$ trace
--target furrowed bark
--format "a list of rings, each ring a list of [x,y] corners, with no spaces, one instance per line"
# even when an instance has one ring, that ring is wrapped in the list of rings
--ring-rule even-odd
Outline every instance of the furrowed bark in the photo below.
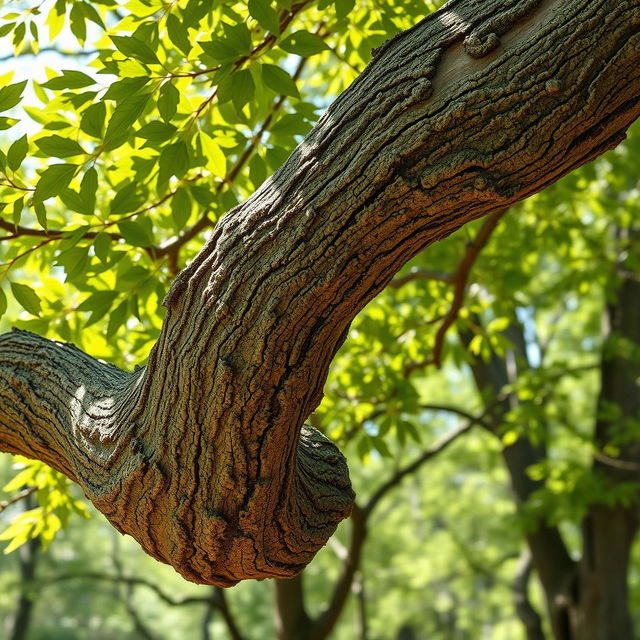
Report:
[[[344,460],[332,444],[317,432],[300,426],[320,401],[328,367],[355,314],[384,287],[403,264],[423,248],[475,218],[503,208],[537,191],[619,143],[630,123],[640,115],[640,0],[452,0],[447,6],[383,46],[365,71],[327,112],[282,168],[245,203],[228,213],[194,262],[177,277],[165,302],[169,312],[146,369],[127,375],[69,347],[18,332],[0,338],[0,448],[42,459],[79,482],[98,508],[122,531],[133,535],[152,556],[171,564],[189,580],[225,586],[244,578],[295,575],[314,555],[350,510],[353,497]]]

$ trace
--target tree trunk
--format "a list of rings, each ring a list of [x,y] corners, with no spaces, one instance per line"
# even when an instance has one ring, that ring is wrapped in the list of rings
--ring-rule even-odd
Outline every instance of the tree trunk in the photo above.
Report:
[[[618,275],[619,285],[614,300],[607,305],[605,319],[605,338],[601,368],[601,389],[598,404],[598,419],[596,423],[595,442],[598,452],[594,466],[596,476],[613,495],[625,484],[640,482],[640,443],[637,438],[637,427],[632,424],[640,419],[640,361],[638,357],[640,346],[640,284],[631,264],[621,264]],[[635,640],[633,624],[628,604],[629,600],[627,576],[629,568],[631,549],[640,525],[639,502],[636,489],[631,497],[606,502],[598,501],[591,505],[583,523],[583,553],[575,638],[582,640]],[[630,253],[630,262],[637,260],[640,234],[632,230],[626,239],[629,245],[621,249],[621,253]],[[619,449],[619,455],[614,458],[606,455],[606,447],[611,445]]]
[[[284,165],[247,202],[228,213],[193,263],[178,276],[166,298],[167,316],[146,368],[130,374],[95,360],[72,347],[19,331],[0,337],[0,449],[40,458],[80,483],[88,496],[118,529],[135,537],[147,552],[196,582],[230,585],[244,578],[294,575],[302,569],[350,511],[353,497],[344,458],[325,437],[301,424],[320,401],[328,367],[355,314],[384,287],[401,266],[423,248],[475,218],[503,208],[538,191],[622,141],[629,124],[640,115],[640,0],[454,0],[381,48],[365,71],[325,114]]]
[[[541,519],[524,534],[531,554],[531,562],[540,580],[545,596],[551,626],[555,640],[571,640],[572,610],[574,603],[572,588],[576,579],[577,567],[568,550],[558,528],[549,525]],[[546,460],[547,455],[545,443],[535,443],[524,433],[512,444],[502,449],[502,454],[508,473],[516,504],[519,508],[529,500],[533,493],[544,486],[544,481],[532,479],[528,472],[530,467]],[[516,382],[516,377],[510,377],[506,360],[492,353],[488,363],[479,357],[472,358],[471,367],[477,388],[481,396],[488,392],[488,398],[500,398],[507,386]],[[514,345],[513,359],[518,363],[518,372],[529,367],[522,327],[514,323],[504,333]],[[507,394],[499,403],[491,417],[492,432],[500,438],[505,415],[518,403],[517,394]],[[516,606],[516,612],[527,630],[531,616],[521,615],[523,611]],[[467,334],[460,337],[467,346],[473,335]],[[474,323],[481,325],[479,317]]]

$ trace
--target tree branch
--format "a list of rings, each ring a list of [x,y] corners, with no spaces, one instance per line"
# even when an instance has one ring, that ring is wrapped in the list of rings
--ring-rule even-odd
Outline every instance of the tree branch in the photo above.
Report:
[[[153,557],[173,565],[188,580],[227,586],[245,578],[292,576],[302,570],[350,511],[353,499],[345,459],[325,437],[302,424],[320,401],[330,362],[345,338],[352,319],[414,254],[473,219],[501,211],[618,144],[640,112],[640,8],[636,0],[455,0],[382,47],[358,80],[331,106],[285,164],[243,204],[233,209],[217,224],[203,250],[175,280],[165,301],[168,312],[146,368],[127,374],[66,345],[18,331],[0,337],[0,449],[41,459],[81,484],[86,494],[120,531],[132,534]]]
[[[404,478],[418,470],[422,465],[440,453],[448,447],[460,437],[469,431],[479,420],[474,419],[455,429],[446,435],[431,448],[424,452],[408,465],[398,470],[395,474],[379,487],[369,499],[363,509],[364,519],[368,518],[371,512],[385,495],[392,489],[398,485]]]
[[[37,491],[37,486],[33,486],[25,489],[17,493],[7,500],[0,502],[0,513],[10,506],[19,502],[27,498],[33,494]]]
[[[432,364],[439,368],[442,363],[442,352],[447,332],[457,319],[463,304],[469,278],[472,268],[507,209],[503,209],[491,215],[486,219],[474,240],[467,243],[466,251],[450,281],[454,284],[454,295],[452,303],[447,313],[438,328],[431,357],[424,361],[411,363],[405,367],[405,376],[409,375],[416,370]]]

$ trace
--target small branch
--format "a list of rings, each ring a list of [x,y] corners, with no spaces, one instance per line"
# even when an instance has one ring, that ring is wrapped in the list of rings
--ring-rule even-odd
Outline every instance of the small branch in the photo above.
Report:
[[[189,596],[181,599],[177,599],[169,595],[154,583],[141,578],[131,577],[123,575],[115,575],[96,572],[83,572],[81,573],[66,574],[39,579],[39,583],[43,586],[76,579],[94,581],[107,581],[107,582],[128,584],[134,586],[143,586],[154,592],[159,599],[169,606],[174,607],[179,607],[197,604],[208,604],[211,600],[211,596]]]
[[[232,640],[244,640],[244,636],[241,634],[234,616],[231,611],[227,602],[225,590],[219,587],[214,587],[214,592],[218,609],[224,620]]]
[[[501,396],[485,408],[481,416],[476,416],[462,409],[452,405],[437,404],[431,403],[418,405],[420,409],[426,411],[445,412],[454,414],[472,423],[481,426],[487,430],[492,431],[493,425],[485,419],[501,399],[502,401],[502,396]]]
[[[210,600],[205,607],[205,611],[202,620],[202,640],[212,640],[212,634],[211,636],[210,626],[216,606],[216,595],[215,591],[216,587],[209,587],[210,591],[212,592],[212,596]]]
[[[364,518],[367,519],[372,511],[380,501],[389,491],[395,487],[407,476],[418,470],[420,466],[440,453],[448,447],[461,436],[469,431],[476,424],[482,419],[473,419],[446,435],[431,448],[424,452],[408,465],[400,469],[377,489],[369,499],[364,508],[362,509]]]
[[[26,49],[17,54],[8,54],[0,57],[0,63],[9,61],[19,57],[31,56],[36,57],[45,53],[54,53],[66,57],[85,57],[99,54],[99,50],[81,51],[65,51],[52,46],[48,46],[39,49],[37,52],[32,49]]]
[[[469,242],[464,256],[458,265],[451,281],[455,285],[454,296],[451,306],[438,329],[433,350],[433,355],[427,360],[411,363],[405,368],[405,376],[409,375],[414,371],[432,364],[439,368],[442,363],[442,352],[446,335],[449,329],[456,321],[463,304],[470,274],[473,266],[484,248],[501,219],[508,209],[504,209],[488,216],[473,241]]]
[[[119,581],[119,584],[124,584],[125,592],[124,604],[129,615],[133,622],[136,634],[145,640],[156,640],[156,637],[143,621],[133,603],[134,585],[130,582]],[[112,555],[112,561],[117,573],[118,577],[122,578],[123,574],[122,565],[118,556],[117,544],[114,544]]]
[[[360,570],[352,585],[352,589],[357,601],[359,640],[368,640],[368,620],[366,603],[367,604],[364,581],[364,577],[362,571]]]
[[[10,506],[19,502],[27,498],[33,494],[37,491],[37,487],[33,486],[34,487],[29,487],[17,493],[13,496],[7,500],[0,502],[0,513]]]
[[[454,276],[448,273],[442,271],[422,269],[414,266],[406,275],[395,278],[388,284],[388,287],[398,289],[407,284],[416,280],[430,280],[450,284],[454,282]]]

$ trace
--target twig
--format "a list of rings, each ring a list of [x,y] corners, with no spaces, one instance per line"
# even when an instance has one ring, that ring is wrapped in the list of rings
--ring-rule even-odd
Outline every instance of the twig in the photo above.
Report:
[[[461,436],[471,430],[472,427],[480,422],[481,418],[475,418],[450,432],[440,440],[431,448],[422,453],[418,458],[408,465],[400,469],[378,488],[370,498],[362,510],[364,519],[368,518],[371,512],[380,501],[386,494],[390,490],[399,484],[407,476],[414,472],[426,462],[440,453],[453,443]]]
[[[423,368],[432,364],[439,368],[441,364],[444,342],[447,332],[457,319],[463,304],[469,278],[473,266],[507,209],[503,209],[490,215],[485,221],[474,240],[468,243],[466,252],[453,274],[452,281],[455,285],[453,302],[437,331],[432,356],[424,361],[409,363],[405,368],[405,377],[418,369]]]
[[[401,287],[410,282],[420,279],[436,281],[449,284],[453,283],[454,279],[454,276],[448,273],[442,271],[422,269],[414,266],[406,275],[395,278],[389,282],[388,286],[395,289],[401,288]]]
[[[154,592],[158,598],[166,604],[172,607],[177,607],[188,606],[196,604],[208,604],[211,600],[212,596],[190,596],[178,599],[171,596],[166,593],[154,583],[141,578],[95,572],[81,572],[79,573],[63,574],[39,579],[39,584],[46,586],[60,582],[77,579],[81,580],[100,581],[127,584],[133,586],[143,586]]]
[[[37,487],[33,486],[34,487],[29,487],[17,493],[7,500],[0,502],[0,513],[10,506],[19,502],[27,498],[33,494],[37,491]]]

